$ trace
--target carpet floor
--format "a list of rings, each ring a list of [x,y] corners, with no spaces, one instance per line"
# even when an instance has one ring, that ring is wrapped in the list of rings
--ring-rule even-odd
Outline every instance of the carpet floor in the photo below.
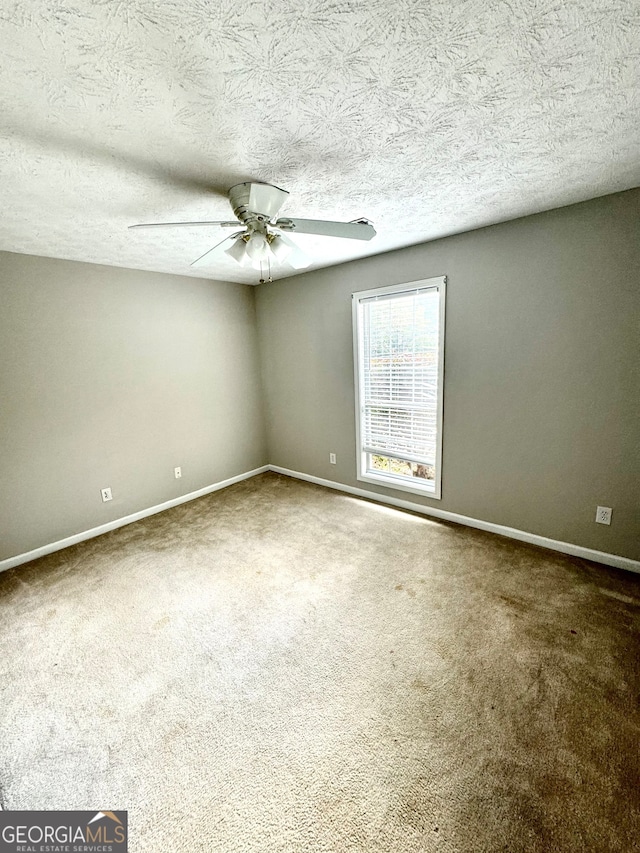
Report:
[[[130,851],[185,853],[356,853],[538,853],[625,853],[640,849],[640,577],[467,528],[420,517],[270,473],[265,474],[0,575],[0,788],[4,809],[128,809]]]

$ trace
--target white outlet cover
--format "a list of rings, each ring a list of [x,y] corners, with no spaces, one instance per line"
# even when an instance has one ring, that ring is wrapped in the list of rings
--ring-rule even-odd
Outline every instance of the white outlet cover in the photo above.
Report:
[[[612,508],[598,506],[596,513],[596,522],[601,524],[610,525],[611,523],[612,512]]]
[[[109,488],[105,488],[101,489],[101,494],[102,500],[103,502],[107,502],[112,500],[112,492],[110,486]]]
[[[177,479],[181,478],[182,474],[181,471],[181,467],[175,467],[174,470],[174,475],[176,479]]]
[[[336,464],[336,455],[335,453],[331,453],[329,454],[330,458],[330,464]]]

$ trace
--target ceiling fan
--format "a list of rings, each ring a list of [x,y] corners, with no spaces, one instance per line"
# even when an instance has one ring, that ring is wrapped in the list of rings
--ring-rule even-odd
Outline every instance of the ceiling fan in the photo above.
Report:
[[[309,266],[312,260],[286,235],[299,233],[370,241],[376,234],[372,224],[365,219],[344,222],[276,217],[289,192],[269,184],[258,182],[245,182],[234,185],[228,192],[228,197],[237,221],[210,221],[147,223],[128,226],[132,229],[183,226],[211,226],[235,228],[240,224],[243,228],[223,240],[194,261],[191,266],[204,266],[223,253],[227,254],[243,266],[249,266],[261,271],[265,262],[270,267],[270,262],[286,263],[294,269],[303,269]]]

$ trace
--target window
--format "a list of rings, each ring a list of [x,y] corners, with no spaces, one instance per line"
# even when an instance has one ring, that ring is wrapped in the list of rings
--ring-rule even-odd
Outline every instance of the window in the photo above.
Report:
[[[354,348],[356,391],[356,425],[359,480],[439,498],[441,494],[442,425],[445,276],[400,285],[353,293]]]

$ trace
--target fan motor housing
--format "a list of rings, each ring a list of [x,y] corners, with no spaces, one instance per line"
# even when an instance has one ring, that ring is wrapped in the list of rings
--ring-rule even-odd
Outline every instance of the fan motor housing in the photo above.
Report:
[[[288,193],[284,190],[266,183],[256,182],[243,182],[230,188],[228,195],[231,206],[235,215],[239,221],[245,224],[253,220],[264,221],[269,221],[278,213]]]

